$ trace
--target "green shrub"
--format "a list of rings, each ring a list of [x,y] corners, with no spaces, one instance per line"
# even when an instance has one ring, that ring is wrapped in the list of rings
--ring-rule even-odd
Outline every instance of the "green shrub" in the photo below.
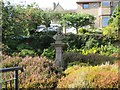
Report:
[[[4,47],[6,48],[3,48],[4,52],[5,53],[9,55],[13,55],[13,53],[17,53],[22,51],[24,49],[33,50],[38,54],[36,55],[41,55],[43,52],[43,50],[49,48],[51,45],[51,43],[54,43],[53,35],[54,35],[57,33],[53,31],[48,31],[46,32],[41,32],[37,33],[37,32],[32,34],[31,36],[27,38],[23,38],[19,39],[19,38],[16,39],[4,40],[3,44],[4,42]]]
[[[20,53],[19,52],[19,56],[24,57],[28,55],[29,56],[35,56],[36,54],[34,50],[22,49]]]
[[[57,32],[51,32],[53,31],[49,32],[43,32],[35,33],[29,38],[24,42],[27,42],[29,46],[33,48],[33,50],[35,50],[38,55],[41,55],[43,52],[43,50],[49,48],[51,45],[51,43],[54,43],[53,35],[57,34],[55,33]]]
[[[49,59],[54,59],[55,57],[55,50],[52,48],[47,48],[49,49],[44,49],[43,54],[42,52],[41,56],[44,56]]]
[[[98,47],[99,43],[98,41],[93,38],[92,38],[88,39],[88,40],[85,45],[85,48],[89,49],[93,47]]]
[[[100,64],[108,62],[113,63],[116,59],[116,58],[108,56],[101,55],[97,54],[89,54],[85,55],[78,53],[70,52],[66,52],[68,53],[64,53],[63,56],[63,62],[64,66],[63,64],[64,68],[68,67],[69,63],[78,62],[80,62],[77,64],[82,63],[84,63],[90,65],[94,65],[92,66],[96,65],[100,65]]]
[[[85,49],[85,48],[89,49],[93,47],[100,47],[101,45],[106,46],[104,45],[108,45],[108,43],[111,43],[112,44],[116,42],[117,41],[112,38],[109,38],[105,36],[102,35],[92,34],[91,35],[87,34],[89,35],[85,34],[80,35],[72,34],[66,34],[64,40],[62,41],[68,45],[68,48],[72,48],[75,49],[73,48],[81,49],[81,48]]]
[[[109,44],[104,46],[102,44],[100,48],[98,48],[98,49],[101,55],[108,55],[109,56],[113,54],[114,53],[120,53],[120,48],[119,47],[115,47],[114,45]]]
[[[98,47],[99,46],[94,46],[88,45],[84,48],[79,49],[75,47],[71,48],[68,48],[66,52],[72,52],[75,53],[73,52],[77,53],[75,52],[80,53],[84,55],[91,54],[93,54],[91,53],[98,54],[108,56],[110,56],[114,53],[120,53],[120,48],[117,46],[115,46],[111,44],[106,44],[108,45],[102,45]],[[94,45],[93,42],[92,45]]]
[[[91,66],[87,66],[89,67],[82,66],[82,67],[77,65],[67,68],[64,73],[67,75],[65,76],[64,76],[60,79],[58,83],[57,88],[117,88],[118,84],[118,68],[117,64],[112,64],[114,65],[105,64],[107,65],[93,66],[95,67]]]
[[[25,44],[21,44],[17,46],[17,50],[20,51],[22,51],[24,49],[31,49],[33,48]]]

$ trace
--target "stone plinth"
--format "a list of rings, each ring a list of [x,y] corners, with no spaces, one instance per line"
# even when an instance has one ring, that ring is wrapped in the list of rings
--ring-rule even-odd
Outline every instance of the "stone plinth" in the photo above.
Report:
[[[62,51],[63,53],[62,48],[64,45],[64,43],[52,43],[51,45],[55,47],[56,52],[55,57],[55,62],[56,66],[62,67],[62,61],[63,63],[62,58]]]

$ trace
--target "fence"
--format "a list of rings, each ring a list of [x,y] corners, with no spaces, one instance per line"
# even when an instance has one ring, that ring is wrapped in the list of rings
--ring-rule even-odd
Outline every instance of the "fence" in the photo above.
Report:
[[[7,90],[7,86],[8,82],[10,83],[10,87],[12,90],[12,81],[14,81],[14,90],[18,90],[19,86],[18,88],[18,72],[19,70],[23,71],[23,67],[13,67],[9,68],[6,68],[0,69],[0,73],[10,72],[10,71],[14,72],[14,78],[7,80],[3,81],[5,82],[0,82],[1,86],[2,86],[2,83],[5,83],[5,88],[4,86],[5,89],[3,90]],[[3,87],[1,87],[1,88],[2,88]]]

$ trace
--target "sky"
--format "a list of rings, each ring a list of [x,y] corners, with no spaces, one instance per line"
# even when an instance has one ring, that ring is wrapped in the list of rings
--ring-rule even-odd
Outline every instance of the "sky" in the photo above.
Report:
[[[53,5],[53,2],[58,3],[58,1],[60,5],[65,9],[76,9],[77,7],[76,1],[78,0],[3,0],[5,1],[9,1],[13,3],[14,4],[20,4],[21,2],[25,3],[26,1],[26,4],[30,4],[34,2],[36,2],[39,6],[40,8],[44,8],[51,7],[52,9]]]

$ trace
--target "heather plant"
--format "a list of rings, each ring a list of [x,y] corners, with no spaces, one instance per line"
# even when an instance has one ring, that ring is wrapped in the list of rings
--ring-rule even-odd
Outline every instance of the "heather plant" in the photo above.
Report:
[[[2,68],[12,67],[19,64],[22,60],[22,58],[17,56],[12,57],[7,55],[2,55],[2,59],[1,62]]]
[[[23,66],[24,70],[24,72],[19,72],[19,84],[20,88],[28,88],[26,89],[35,88],[55,88],[57,85],[58,80],[61,76],[62,74],[61,69],[56,66],[55,66],[54,62],[45,58],[39,57],[31,57],[27,56],[23,58],[21,57],[17,57],[3,56],[3,59],[2,63],[3,67],[13,67],[15,62],[18,66]],[[13,77],[12,75],[11,77]]]
[[[109,64],[108,63],[98,66],[88,66],[88,67],[75,65],[66,69],[66,70],[63,72],[67,75],[63,77],[59,80],[57,87],[58,88],[117,88],[118,84],[118,65],[116,64]]]

